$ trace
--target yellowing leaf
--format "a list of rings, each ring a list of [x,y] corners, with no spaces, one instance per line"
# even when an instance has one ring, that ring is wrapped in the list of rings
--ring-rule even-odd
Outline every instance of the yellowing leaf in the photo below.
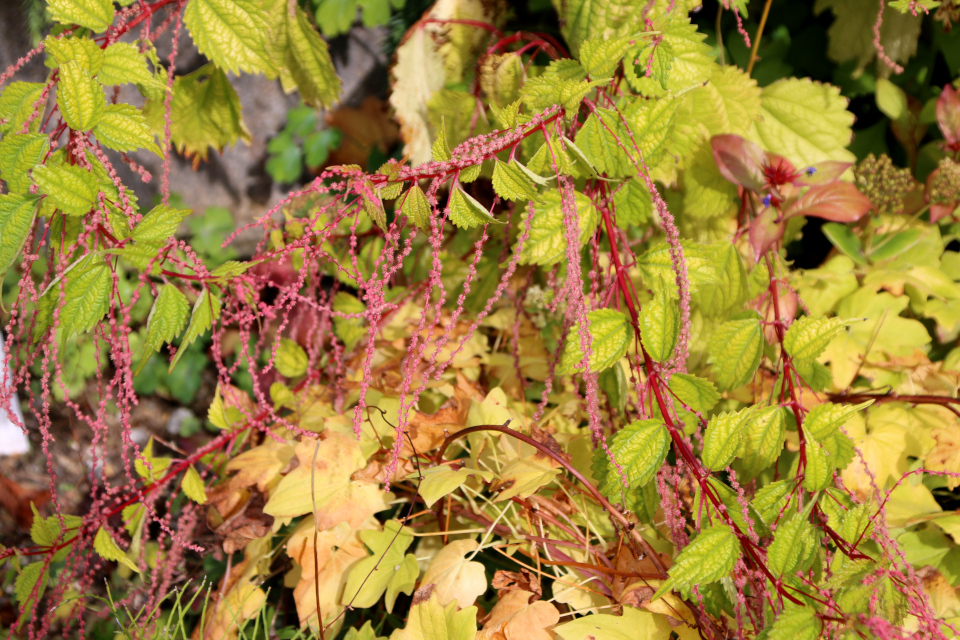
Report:
[[[666,362],[673,357],[675,348],[680,334],[680,321],[678,305],[670,296],[667,287],[661,282],[655,293],[653,299],[646,303],[641,310],[640,317],[641,338],[644,346],[652,359],[660,363]]]
[[[817,0],[813,11],[818,14],[829,8],[835,17],[827,33],[829,40],[827,54],[831,60],[838,62],[856,61],[856,73],[862,71],[877,55],[874,27],[878,20],[877,16],[880,6],[876,0]],[[895,62],[905,63],[916,53],[922,22],[922,12],[898,11],[891,6],[897,2],[886,4],[880,24],[880,45],[887,56]],[[887,71],[885,64],[878,62],[880,74]]]
[[[13,194],[0,194],[0,278],[20,255],[34,221],[37,209],[38,197],[29,195]]]
[[[306,373],[309,362],[306,352],[295,342],[286,338],[282,338],[276,352],[275,364],[278,372],[282,375],[289,378],[298,377]]]
[[[763,332],[759,317],[728,321],[720,325],[711,337],[708,348],[708,358],[713,367],[713,372],[718,388],[722,390],[733,389],[744,385],[751,380],[758,367],[762,353],[763,343]]]
[[[92,78],[89,72],[74,60],[61,65],[59,69],[60,78],[57,88],[57,102],[64,120],[72,129],[80,131],[88,131],[98,124],[106,109],[106,98],[99,82]]]
[[[193,466],[189,466],[185,473],[181,484],[181,488],[186,496],[199,504],[204,504],[208,501],[204,482],[199,474]]]
[[[859,321],[855,319],[850,320],[839,318],[817,318],[805,316],[795,321],[786,332],[783,343],[784,349],[794,358],[800,360],[812,360],[818,358],[830,342],[846,327]]]
[[[500,491],[493,502],[500,502],[516,496],[526,498],[551,482],[559,473],[559,469],[552,468],[547,464],[542,462],[536,456],[510,461],[501,471],[498,479],[491,487],[492,491]]]
[[[660,615],[626,606],[620,616],[608,614],[593,614],[584,616],[557,626],[554,630],[557,636],[563,640],[641,640],[667,640],[671,635],[671,627],[666,616]]]
[[[486,591],[487,585],[483,564],[467,559],[463,556],[476,550],[479,545],[475,540],[456,540],[443,547],[432,560],[421,581],[422,586],[436,584],[433,594],[441,606],[447,606],[455,601],[460,608],[470,607],[478,597]]]
[[[424,501],[427,507],[432,507],[438,500],[458,489],[472,475],[477,475],[489,481],[494,477],[491,472],[465,467],[456,470],[450,465],[442,465],[423,470],[423,478],[418,487],[419,495]]]
[[[471,196],[458,187],[451,188],[447,211],[450,221],[460,228],[469,229],[479,225],[484,225],[490,223],[503,224],[491,215],[488,209]]]
[[[452,602],[445,606],[435,593],[427,600],[413,605],[407,617],[406,628],[397,630],[390,636],[390,640],[474,640],[476,633],[476,607],[472,606],[458,609],[457,604]]]
[[[476,636],[476,640],[501,640],[507,638],[522,638],[528,640],[552,640],[554,636],[549,630],[559,622],[560,613],[553,604],[542,601],[529,602],[534,593],[522,590],[513,589],[500,596],[490,613],[482,629]]]
[[[145,54],[140,52],[135,44],[124,42],[117,42],[110,45],[103,50],[104,54],[103,64],[97,74],[97,79],[105,86],[113,86],[128,83],[133,83],[154,89],[165,89],[166,85],[159,80],[149,71]]]
[[[105,111],[93,130],[94,134],[101,143],[108,148],[118,151],[134,151],[141,148],[146,149],[158,155],[163,155],[158,147],[142,113],[135,107],[125,104],[107,105]]]
[[[9,193],[23,193],[29,190],[31,183],[28,172],[43,161],[49,149],[49,137],[42,134],[26,133],[28,134],[7,134],[0,141],[0,178],[6,181]]]
[[[318,107],[331,107],[340,96],[341,82],[336,73],[329,55],[327,44],[315,30],[301,8],[296,6],[292,15],[284,5],[280,10],[286,16],[288,44],[285,53],[284,61],[286,69],[296,84],[303,100],[307,104]]]
[[[254,485],[262,492],[266,492],[274,487],[279,479],[281,471],[286,467],[295,455],[295,449],[293,444],[286,441],[278,442],[272,437],[267,437],[262,444],[232,457],[226,466],[226,471],[237,472],[232,481],[233,485],[243,487]]]
[[[134,572],[140,573],[139,569],[135,563],[129,559],[125,552],[118,546],[106,529],[100,527],[97,532],[93,544],[94,549],[100,557],[106,560],[117,562],[125,566]]]
[[[632,328],[626,314],[612,309],[598,309],[587,314],[591,353],[589,364],[590,371],[597,372],[605,370],[617,362],[625,355],[632,337]],[[558,371],[562,374],[583,370],[584,355],[581,344],[581,326],[575,325],[568,335]]]
[[[536,202],[531,202],[525,211],[519,224],[520,229],[525,228],[527,219],[532,215],[529,235],[524,244],[520,256],[520,264],[552,265],[565,259],[567,248],[567,243],[562,201],[559,193],[555,191],[548,191]],[[575,192],[576,217],[579,227],[579,242],[581,247],[585,245],[596,229],[599,219],[599,215],[593,202],[582,193]]]
[[[44,41],[44,49],[47,54],[46,65],[51,68],[56,68],[67,61],[75,61],[92,75],[97,75],[102,66],[104,59],[104,52],[96,42],[90,38],[73,36],[65,37],[48,36]]]
[[[48,164],[36,167],[32,173],[33,180],[41,193],[47,195],[52,201],[55,206],[67,215],[82,216],[89,212],[97,200],[99,188],[95,175],[80,165],[61,164],[52,166]]]
[[[786,428],[786,420],[784,410],[779,407],[767,407],[740,412],[744,417],[741,426],[743,433],[743,439],[742,460],[738,462],[737,468],[746,478],[753,478],[775,461],[782,451]]]
[[[183,21],[199,51],[216,64],[219,68],[236,73],[242,70],[251,73],[271,71],[272,65],[267,54],[264,38],[266,31],[266,23],[260,3],[253,0],[189,0],[184,12]]]
[[[630,488],[636,489],[645,485],[652,479],[664,461],[670,445],[670,436],[662,420],[647,419],[633,422],[622,429],[617,433],[610,447],[611,452],[623,471]],[[613,482],[620,482],[618,470],[611,465],[607,477]]]
[[[355,607],[366,608],[373,606],[387,592],[387,611],[392,611],[397,594],[401,592],[408,594],[412,594],[419,571],[415,555],[404,553],[413,541],[412,534],[395,519],[385,523],[383,530],[365,530],[360,532],[361,539],[373,554],[352,566],[344,591],[343,600]]]
[[[89,28],[95,32],[103,32],[112,24],[114,16],[113,0],[50,0],[47,7],[50,18],[55,21],[67,26],[77,25]]]
[[[97,325],[110,308],[110,294],[113,288],[113,272],[106,262],[94,260],[88,266],[75,268],[64,276],[65,281],[59,328],[62,345],[79,334],[87,332]],[[38,306],[38,322],[35,329],[43,333],[52,321],[54,307],[60,302],[60,284],[53,284],[44,294]],[[35,330],[34,338],[39,337]]]
[[[21,133],[23,126],[30,117],[34,115],[35,104],[42,97],[45,83],[14,82],[6,86],[0,93],[0,121],[5,120],[6,124],[0,125],[0,133]],[[30,128],[35,134],[39,129],[43,108],[42,103],[36,115],[31,122]]]
[[[345,521],[356,527],[372,514],[386,509],[388,495],[378,485],[369,482],[352,480],[350,475],[367,465],[358,443],[354,438],[338,433],[329,433],[326,438],[318,442],[307,438],[296,445],[295,454],[301,464],[281,480],[264,507],[264,512],[278,518],[290,518],[314,512],[313,496],[315,495],[318,527],[322,530],[331,528],[341,521]],[[311,491],[311,477],[313,477],[313,491]]]

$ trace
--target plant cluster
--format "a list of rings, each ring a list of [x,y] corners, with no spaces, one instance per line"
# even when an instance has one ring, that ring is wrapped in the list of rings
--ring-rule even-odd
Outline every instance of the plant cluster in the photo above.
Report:
[[[25,396],[45,453],[52,443],[51,406],[60,402],[92,435],[88,507],[79,515],[60,509],[54,464],[48,455],[54,513],[35,513],[30,545],[2,549],[20,611],[12,636],[95,635],[117,625],[129,638],[246,638],[301,637],[410,640],[544,638],[946,638],[960,624],[960,517],[937,502],[960,484],[960,349],[960,225],[960,98],[946,85],[934,103],[940,158],[924,182],[881,155],[860,162],[849,149],[854,118],[837,86],[789,76],[759,86],[751,76],[770,4],[755,33],[745,29],[746,1],[722,1],[752,53],[745,68],[722,64],[689,16],[695,1],[556,2],[559,34],[503,30],[510,7],[494,0],[440,0],[411,27],[396,51],[390,99],[405,140],[404,156],[369,172],[356,165],[328,167],[258,222],[264,237],[247,261],[224,255],[198,227],[191,243],[175,235],[180,225],[205,223],[171,201],[167,169],[174,150],[200,161],[250,135],[228,73],[262,73],[317,108],[334,104],[340,89],[325,43],[300,5],[282,0],[48,0],[55,31],[0,78],[0,269],[19,273],[5,325],[9,376],[0,387],[0,405],[17,391]],[[217,435],[191,450],[154,439],[141,447],[130,437],[141,377],[158,365],[174,373],[197,353],[213,362],[219,383],[207,416]],[[877,83],[877,99],[910,157],[920,158],[919,113],[899,88]],[[162,201],[147,210],[117,175],[121,161],[149,181],[134,152],[163,156]],[[797,270],[786,253],[815,219],[837,251],[815,269]],[[935,1],[879,3],[873,54],[892,73],[901,52],[883,48],[882,18],[938,11]],[[87,343],[96,364],[97,397],[74,399],[64,354]],[[179,76],[174,62],[185,31],[209,63]],[[43,84],[12,81],[19,67],[41,54],[51,71]],[[124,468],[115,478],[95,470],[118,431]],[[138,88],[143,107],[118,101],[122,83]],[[313,112],[300,111],[291,133],[313,131]],[[171,42],[166,61],[156,54],[161,38]],[[209,585],[196,584],[199,557]],[[131,327],[148,306],[143,330]]]

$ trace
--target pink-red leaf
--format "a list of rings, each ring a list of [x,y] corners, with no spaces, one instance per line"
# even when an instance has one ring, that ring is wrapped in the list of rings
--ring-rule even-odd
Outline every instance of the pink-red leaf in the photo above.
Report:
[[[839,161],[825,161],[813,165],[801,172],[801,177],[794,182],[799,186],[815,186],[825,184],[839,179],[844,172],[852,166],[852,163]]]
[[[787,218],[798,216],[816,217],[836,222],[852,222],[857,220],[867,213],[872,207],[871,201],[857,190],[852,184],[836,181],[811,188],[794,203],[786,213]]]
[[[759,192],[765,184],[763,165],[767,156],[758,145],[737,135],[719,135],[711,138],[711,144],[715,161],[719,170],[724,177],[731,182],[755,192]]]
[[[766,207],[763,212],[752,221],[749,231],[749,241],[754,252],[754,256],[757,261],[768,250],[783,236],[785,224],[775,207]]]
[[[937,101],[936,108],[937,121],[943,135],[949,146],[956,148],[960,145],[960,97],[950,84],[944,87],[940,96]]]

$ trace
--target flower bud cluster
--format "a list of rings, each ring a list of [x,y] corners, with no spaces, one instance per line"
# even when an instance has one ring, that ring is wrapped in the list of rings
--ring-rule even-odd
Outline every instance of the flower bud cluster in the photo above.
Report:
[[[882,154],[878,159],[874,154],[870,154],[854,168],[857,188],[870,199],[878,213],[901,213],[904,203],[904,198],[914,186],[915,182],[910,170],[905,168],[901,169],[894,166],[888,155]]]

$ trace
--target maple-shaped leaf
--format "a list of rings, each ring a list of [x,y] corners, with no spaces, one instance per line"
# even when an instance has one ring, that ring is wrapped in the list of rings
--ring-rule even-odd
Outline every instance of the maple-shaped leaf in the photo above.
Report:
[[[390,640],[474,640],[476,636],[476,620],[477,608],[473,606],[458,609],[457,603],[451,602],[445,606],[435,592],[424,601],[415,601],[408,614],[405,628],[397,630],[390,636]]]
[[[671,637],[671,627],[667,617],[625,605],[621,615],[601,614],[593,614],[584,616],[557,626],[554,631],[561,640],[587,640],[591,638],[607,640],[666,640]]]
[[[235,486],[244,487],[254,485],[263,493],[275,487],[282,471],[295,456],[295,448],[293,444],[287,441],[278,441],[272,437],[267,437],[262,444],[232,457],[225,467],[228,472],[233,471],[237,472],[232,481]]]
[[[284,477],[273,492],[264,508],[264,512],[277,518],[290,518],[314,512],[314,501],[315,497],[318,527],[323,530],[333,527],[339,522],[345,521],[356,527],[372,514],[388,508],[388,495],[376,484],[351,479],[351,475],[366,465],[359,443],[354,439],[338,433],[330,433],[322,440],[305,439],[296,445],[295,454],[301,464]],[[313,480],[311,491],[311,476]]]
[[[476,551],[480,545],[474,540],[458,540],[450,543],[440,550],[431,562],[421,581],[421,586],[435,585],[433,594],[441,605],[445,606],[455,602],[462,608],[471,606],[478,597],[486,591],[487,583],[484,567],[481,563],[464,558],[467,554]]]
[[[386,591],[386,607],[388,612],[392,611],[397,595],[402,592],[408,595],[412,593],[419,573],[419,569],[415,554],[404,554],[414,539],[410,531],[395,520],[386,522],[382,530],[365,530],[360,532],[360,538],[373,554],[352,566],[344,591],[343,599],[353,607],[366,608],[373,606]]]
[[[559,621],[560,613],[553,604],[539,600],[532,602],[533,593],[528,591],[513,589],[500,596],[485,622],[482,629],[476,636],[476,640],[500,640],[506,638],[523,638],[527,640],[553,640],[554,634],[550,631]]]

